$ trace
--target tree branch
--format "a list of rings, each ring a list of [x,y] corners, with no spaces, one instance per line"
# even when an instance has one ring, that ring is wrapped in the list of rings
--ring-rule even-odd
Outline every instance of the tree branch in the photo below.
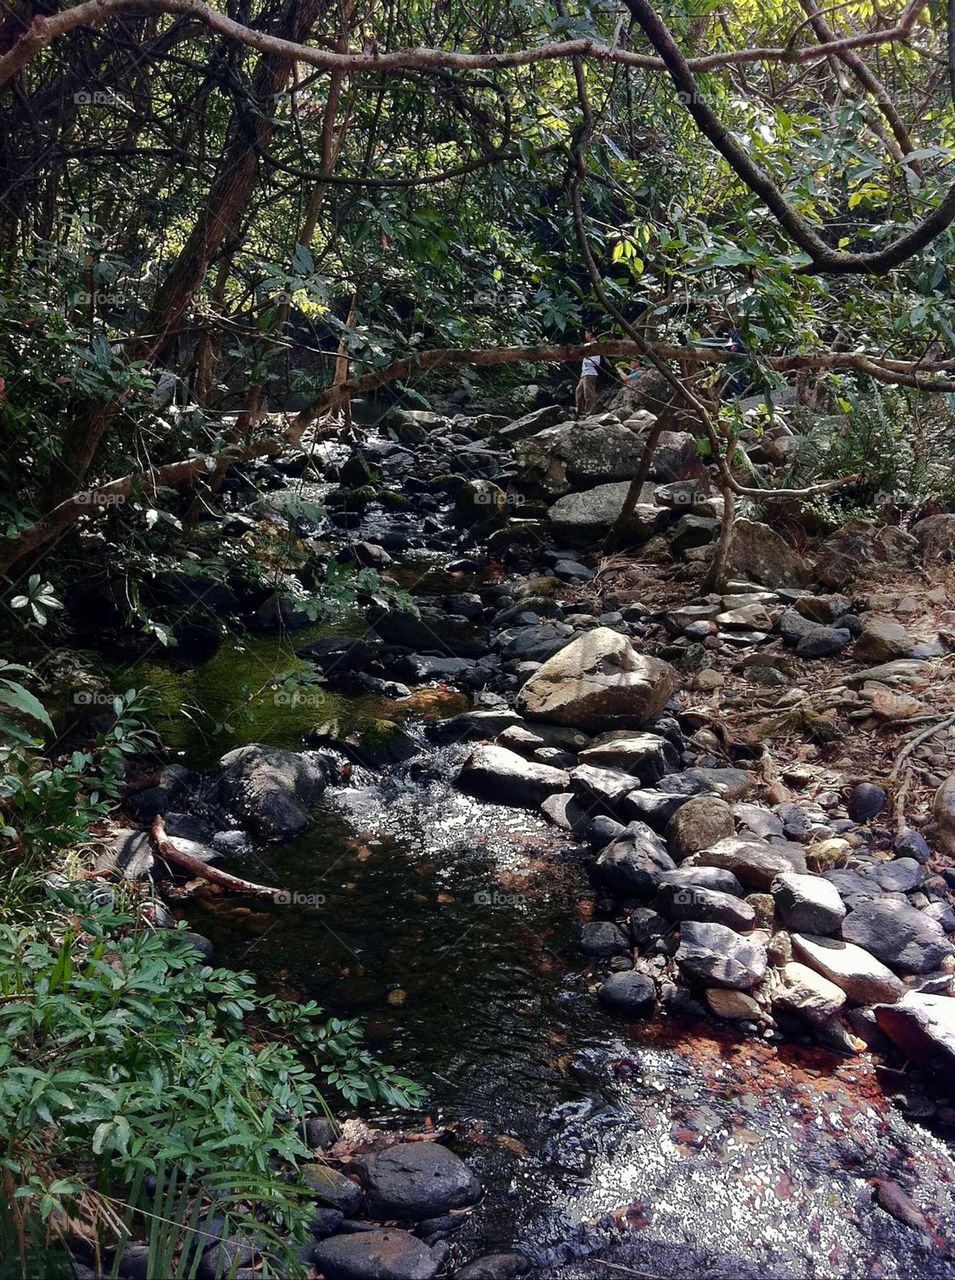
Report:
[[[648,0],[626,0],[627,6],[665,63],[683,103],[699,129],[745,184],[760,197],[787,234],[812,259],[812,266],[802,270],[808,273],[846,274],[882,274],[897,266],[926,246],[955,220],[955,181],[949,188],[942,200],[923,220],[880,250],[864,253],[847,253],[831,247],[818,233],[788,202],[771,176],[753,160],[702,96],[692,69],[677,45],[672,34]]]
[[[392,73],[415,69],[498,70],[577,56],[618,63],[653,71],[669,70],[665,58],[646,55],[590,39],[552,43],[506,52],[467,53],[433,48],[404,49],[386,53],[343,52],[306,46],[276,37],[237,22],[200,0],[87,0],[53,15],[35,17],[20,37],[0,59],[0,88],[21,70],[41,50],[60,37],[82,27],[96,27],[126,14],[175,13],[186,15],[216,33],[261,51],[287,57],[325,71]],[[826,44],[802,48],[762,47],[714,53],[692,58],[688,64],[692,71],[703,72],[743,63],[771,60],[793,65],[814,62],[843,50],[886,45],[906,40],[927,0],[914,0],[895,27],[848,37]]]
[[[158,814],[152,824],[150,834],[152,842],[163,859],[189,872],[192,876],[202,878],[230,892],[275,898],[280,896],[285,897],[287,892],[279,887],[266,886],[234,876],[178,850],[166,836],[164,819]]]

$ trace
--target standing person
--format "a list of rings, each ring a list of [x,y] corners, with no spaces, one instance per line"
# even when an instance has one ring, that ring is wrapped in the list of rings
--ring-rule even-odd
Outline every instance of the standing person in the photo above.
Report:
[[[575,394],[576,409],[578,418],[585,417],[592,413],[596,406],[596,386],[602,357],[598,354],[585,357],[582,362],[580,375]],[[587,330],[584,336],[586,344],[593,343],[595,339],[593,331]]]

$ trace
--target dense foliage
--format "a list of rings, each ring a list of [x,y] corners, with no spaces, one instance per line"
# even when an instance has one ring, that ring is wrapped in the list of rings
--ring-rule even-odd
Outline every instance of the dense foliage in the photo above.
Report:
[[[169,647],[186,640],[182,611],[157,586],[170,578],[282,592],[315,619],[363,598],[384,607],[407,602],[373,572],[315,563],[297,534],[320,514],[307,492],[285,504],[286,537],[260,527],[221,549],[208,513],[226,477],[311,428],[317,415],[380,383],[421,405],[454,379],[478,402],[520,408],[525,384],[560,377],[587,325],[603,340],[625,340],[698,394],[727,373],[754,390],[795,384],[802,437],[787,482],[799,486],[853,471],[862,477],[840,509],[913,506],[951,491],[955,381],[955,234],[945,217],[955,153],[955,70],[942,6],[913,4],[901,15],[864,0],[821,11],[812,0],[669,0],[656,11],[641,0],[575,5],[524,0],[469,6],[420,0],[222,0],[221,10],[149,0],[101,13],[21,0],[0,19],[0,562],[6,575],[0,630],[13,658],[67,634],[63,605],[79,582],[124,633]],[[37,736],[53,726],[21,666],[0,669],[3,916],[0,926],[0,1118],[7,1205],[55,1223],[65,1197],[133,1198],[172,1162],[190,1177],[228,1167],[227,1197],[258,1189],[280,1217],[295,1215],[295,1195],[271,1176],[275,1160],[293,1168],[305,1149],[278,1113],[297,1119],[320,1103],[312,1069],[346,1097],[401,1101],[410,1087],[362,1052],[354,1027],[254,995],[247,977],[199,968],[187,945],[146,928],[136,903],[50,897],[41,887],[53,857],[83,865],[82,844],[118,799],[124,759],[153,745],[141,693],[128,689],[89,742],[49,758]],[[933,232],[891,262],[877,257],[933,217]],[[424,351],[462,353],[452,375]],[[257,48],[247,29],[299,45]],[[736,408],[723,405],[716,426],[731,437]],[[509,347],[545,348],[548,368]],[[377,55],[403,50],[398,62],[378,67]]]

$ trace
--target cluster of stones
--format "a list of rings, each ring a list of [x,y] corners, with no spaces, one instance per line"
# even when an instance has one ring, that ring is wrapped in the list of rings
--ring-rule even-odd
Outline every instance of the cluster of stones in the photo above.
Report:
[[[465,1210],[478,1200],[481,1190],[477,1177],[452,1151],[434,1141],[409,1141],[342,1158],[336,1157],[335,1130],[324,1117],[314,1117],[306,1123],[306,1136],[318,1159],[300,1170],[303,1197],[312,1197],[311,1242],[300,1247],[296,1261],[312,1265],[327,1280],[428,1280],[446,1270],[450,1249],[447,1239],[467,1221]],[[200,1280],[213,1280],[226,1274],[238,1280],[258,1280],[266,1262],[270,1273],[283,1274],[285,1261],[273,1240],[227,1234],[225,1220],[220,1218],[203,1223],[199,1256],[189,1258],[189,1274]],[[459,1280],[510,1280],[528,1273],[530,1263],[518,1252],[488,1254],[454,1271]],[[146,1244],[129,1243],[116,1261],[116,1275],[132,1280],[147,1276],[150,1254]],[[72,1264],[77,1280],[97,1280],[94,1271],[75,1259]]]
[[[772,1038],[783,1034],[810,1035],[829,1047],[848,1052],[888,1045],[885,1037],[922,1059],[955,1055],[955,1004],[953,989],[955,914],[950,901],[955,872],[932,873],[928,844],[913,830],[899,836],[891,853],[873,849],[867,835],[887,796],[879,787],[860,783],[843,819],[807,803],[756,804],[749,798],[758,781],[752,772],[695,756],[682,737],[675,668],[639,652],[631,639],[604,626],[583,633],[534,671],[519,691],[515,710],[500,708],[468,713],[450,726],[491,740],[475,747],[461,769],[458,786],[483,799],[535,808],[593,848],[593,880],[612,896],[615,917],[583,925],[582,949],[608,971],[597,996],[607,1007],[632,1016],[649,1014],[660,1003],[670,1013],[700,1015],[708,1011]]]

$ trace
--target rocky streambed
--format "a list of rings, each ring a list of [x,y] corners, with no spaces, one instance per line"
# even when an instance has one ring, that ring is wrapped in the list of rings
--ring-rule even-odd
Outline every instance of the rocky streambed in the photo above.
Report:
[[[861,726],[896,714],[898,697],[918,700],[948,648],[948,621],[921,628],[841,593],[860,544],[890,565],[917,552],[919,538],[855,526],[821,555],[813,576],[769,528],[742,520],[728,589],[657,610],[627,592],[600,590],[596,560],[582,546],[619,511],[645,420],[563,424],[551,408],[517,423],[484,415],[456,423],[420,413],[399,415],[396,440],[377,436],[323,467],[324,525],[304,528],[276,488],[270,516],[329,555],[379,569],[412,591],[416,614],[369,603],[334,634],[308,632],[294,608],[303,583],[285,579],[255,611],[263,638],[185,673],[149,672],[170,709],[169,738],[201,772],[171,771],[129,806],[141,826],[160,812],[174,841],[247,877],[286,887],[286,901],[223,904],[200,894],[182,908],[224,962],[255,968],[264,981],[366,1019],[374,1048],[431,1090],[430,1112],[458,1156],[421,1142],[393,1147],[408,1201],[386,1204],[363,1157],[328,1155],[348,1201],[317,1217],[315,1265],[329,1280],[436,1275],[586,1278],[599,1275],[906,1276],[951,1274],[953,1064],[953,912],[944,791],[946,747],[932,760],[943,795],[932,840],[889,822],[886,787],[858,779],[842,792],[799,791],[767,773],[763,752],[716,730],[700,699],[721,687],[726,656],[774,696],[774,712],[816,714],[791,665],[852,655],[835,686]],[[676,565],[710,550],[719,508],[679,440],[664,440],[659,478],[638,508],[633,535],[662,540]],[[223,713],[235,687],[269,673],[253,721],[236,728]],[[153,856],[134,829],[117,839],[117,860],[139,875]],[[323,685],[289,695],[278,677],[306,661],[324,672]],[[174,714],[186,693],[214,728],[204,744]],[[364,1116],[385,1133],[414,1125],[415,1116]],[[432,1182],[446,1194],[410,1202]]]

